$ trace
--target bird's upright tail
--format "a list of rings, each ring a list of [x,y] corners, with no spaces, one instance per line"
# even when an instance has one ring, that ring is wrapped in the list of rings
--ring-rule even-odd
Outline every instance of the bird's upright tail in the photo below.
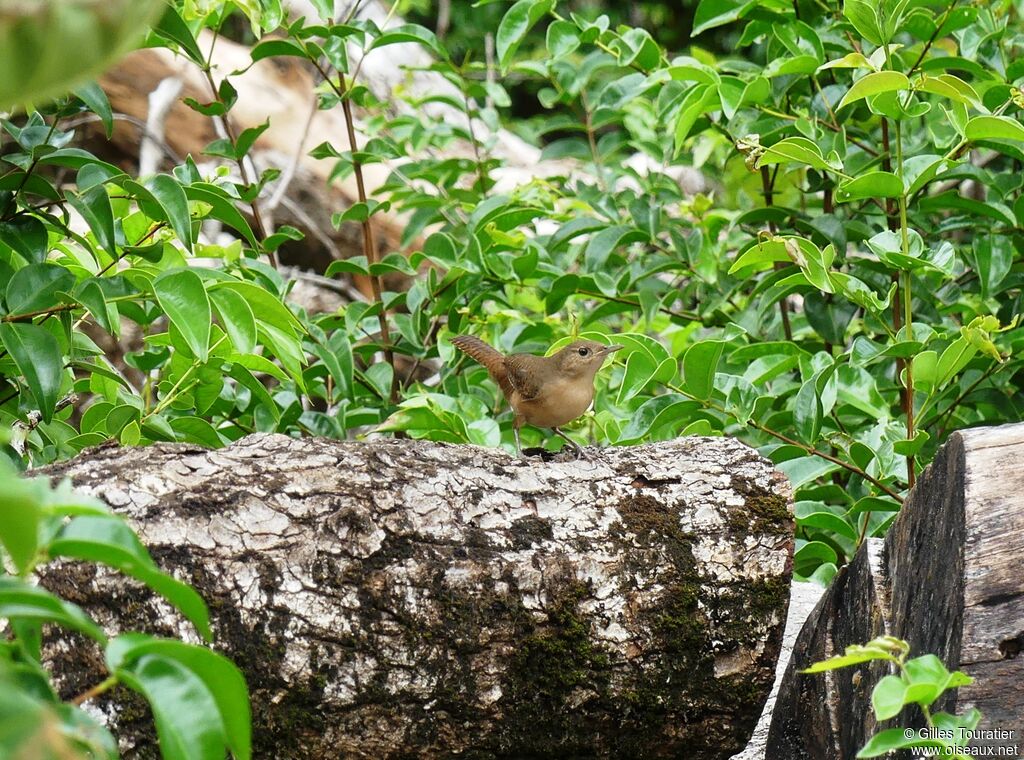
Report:
[[[505,365],[505,357],[502,353],[478,338],[467,335],[459,335],[452,339],[452,344],[457,348],[471,357],[485,367],[490,375],[506,394],[511,393],[511,387]]]

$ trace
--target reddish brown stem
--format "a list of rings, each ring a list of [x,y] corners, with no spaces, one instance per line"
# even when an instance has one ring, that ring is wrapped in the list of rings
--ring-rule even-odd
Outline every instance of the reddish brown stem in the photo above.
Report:
[[[764,198],[766,207],[773,207],[773,193],[774,177],[770,174],[767,166],[761,166],[760,171]],[[789,307],[787,299],[784,296],[779,302],[779,309],[785,337],[787,341],[792,341],[792,331],[789,314]],[[777,232],[774,223],[769,220],[769,229],[773,235]],[[781,262],[776,262],[775,269],[778,270],[787,266]]]

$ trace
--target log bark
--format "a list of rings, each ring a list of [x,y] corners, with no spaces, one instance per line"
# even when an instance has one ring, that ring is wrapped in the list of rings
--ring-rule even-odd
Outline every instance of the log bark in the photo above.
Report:
[[[216,452],[180,445],[96,449],[44,471],[104,499],[133,523],[161,567],[194,584],[210,605],[218,648],[237,661],[247,677],[253,702],[255,757],[285,758],[641,758],[648,757],[727,758],[746,743],[772,682],[788,600],[793,530],[788,482],[767,461],[740,443],[725,438],[689,438],[639,447],[602,449],[581,462],[522,462],[501,451],[408,440],[342,442],[257,434]],[[188,625],[138,584],[89,565],[64,564],[46,573],[43,584],[87,609],[109,630],[135,629],[195,639]],[[94,706],[116,729],[128,757],[155,757],[147,711],[117,689]],[[45,645],[64,697],[95,683],[98,652],[64,634]]]
[[[963,711],[974,706],[985,715],[979,729],[1014,731],[1014,736],[975,740],[976,747],[1004,748],[1024,745],[1021,734],[1024,725],[1024,659],[1018,657],[1024,642],[1024,590],[1019,571],[1024,536],[1024,423],[954,433],[909,495],[886,538],[866,542],[851,564],[841,570],[800,634],[775,707],[766,754],[768,758],[851,758],[876,730],[894,725],[922,728],[925,722],[920,712],[907,710],[894,723],[877,726],[869,708],[872,687],[890,671],[878,664],[811,676],[797,674],[797,670],[884,633],[909,641],[913,655],[935,653],[950,670],[958,669],[977,679],[932,709]]]

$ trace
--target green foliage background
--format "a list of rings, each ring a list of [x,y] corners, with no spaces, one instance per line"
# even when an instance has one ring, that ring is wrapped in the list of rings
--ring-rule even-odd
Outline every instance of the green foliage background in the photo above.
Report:
[[[130,445],[179,440],[218,448],[254,430],[351,439],[374,431],[511,448],[511,419],[484,370],[456,356],[448,338],[470,331],[508,352],[555,350],[579,335],[626,345],[600,380],[595,410],[569,430],[577,441],[626,446],[684,435],[733,435],[759,449],[790,477],[797,497],[796,575],[826,581],[867,536],[883,534],[916,476],[953,429],[1022,419],[1021,327],[1024,128],[1021,2],[848,0],[844,3],[712,0],[691,4],[692,28],[663,28],[660,3],[640,7],[659,35],[593,8],[576,13],[554,0],[455,6],[449,46],[424,26],[327,21],[329,2],[315,2],[322,18],[288,19],[278,2],[187,2],[166,11],[147,43],[174,48],[206,73],[216,100],[188,105],[211,118],[229,116],[237,98],[230,72],[213,71],[195,37],[202,27],[242,30],[253,39],[252,58],[296,57],[318,74],[320,107],[364,114],[370,133],[314,147],[311,155],[331,163],[335,179],[387,162],[389,181],[334,218],[364,225],[386,209],[408,215],[400,250],[334,262],[327,276],[368,278],[375,297],[326,314],[309,314],[286,301],[291,284],[276,268],[276,251],[303,234],[294,228],[266,229],[256,210],[276,172],[251,177],[242,161],[266,124],[232,134],[205,149],[241,173],[203,174],[190,157],[166,174],[137,178],[77,147],[67,119],[90,110],[110,129],[110,106],[97,86],[2,121],[0,197],[0,423],[12,433],[4,455],[19,468],[60,460],[108,440]],[[407,41],[423,45],[455,92],[428,95],[396,113],[350,78],[363,52]],[[500,191],[494,130],[508,128],[543,146],[543,158],[566,159],[566,171]],[[116,338],[130,322],[142,331],[145,346],[124,358],[145,380],[137,385],[82,330],[90,322]],[[198,225],[216,218],[238,235],[226,248],[200,241]],[[464,20],[472,16],[495,40],[494,78]],[[684,167],[702,171],[711,189],[692,197],[683,192],[673,170]],[[87,235],[70,229],[72,209],[89,225]],[[403,7],[426,22],[430,8],[412,1]],[[546,442],[544,431],[526,430],[527,445]],[[217,268],[189,266],[195,257],[217,259]],[[405,275],[408,287],[387,289],[392,274]],[[424,105],[450,109],[432,118]],[[416,368],[441,366],[429,379]]]
[[[448,336],[473,331],[506,351],[541,352],[576,337],[613,334],[628,346],[601,386],[594,412],[572,431],[578,440],[622,445],[692,434],[733,434],[759,448],[789,474],[797,491],[801,542],[796,571],[829,575],[865,536],[882,532],[912,478],[952,429],[1021,418],[1019,345],[1021,185],[1019,18],[1015,4],[849,2],[844,10],[821,3],[697,3],[692,44],[677,56],[643,29],[617,25],[593,8],[576,15],[547,0],[454,9],[455,23],[471,12],[495,15],[495,78],[469,54],[455,60],[430,29],[412,23],[382,31],[369,21],[288,20],[276,2],[187,4],[163,17],[149,43],[174,47],[207,72],[218,99],[191,106],[212,117],[229,115],[237,97],[229,74],[211,71],[194,35],[203,27],[231,26],[244,10],[255,61],[274,56],[304,57],[321,77],[321,108],[360,108],[372,133],[313,148],[339,178],[378,161],[394,164],[389,182],[335,218],[364,224],[386,208],[409,214],[401,250],[335,262],[327,275],[368,277],[380,297],[327,314],[306,314],[285,301],[290,285],[274,267],[274,252],[302,233],[264,228],[252,211],[276,173],[202,176],[191,157],[168,174],[137,179],[76,146],[61,123],[84,109],[112,118],[97,87],[6,122],[0,181],[1,419],[15,431],[9,455],[22,465],[50,462],[113,438],[128,446],[175,439],[219,447],[255,429],[350,438],[375,430],[492,446],[511,444],[510,421],[484,371],[455,357]],[[401,42],[419,42],[437,59],[432,68],[462,93],[429,95],[396,116],[348,77],[354,54]],[[498,193],[493,130],[509,125],[543,144],[543,156],[579,167]],[[145,347],[124,359],[146,379],[134,386],[81,329],[88,320],[117,337],[128,320],[143,330]],[[207,154],[239,164],[265,124],[209,145]],[[199,241],[197,227],[215,217],[237,233],[237,243],[223,248]],[[700,169],[712,189],[691,198],[672,177],[675,166]],[[513,120],[506,83],[537,95],[534,118]],[[427,113],[426,104],[455,109],[489,129]],[[410,369],[438,359],[446,368],[426,382]],[[89,223],[85,237],[66,226],[70,209]],[[407,275],[408,289],[387,291],[383,276]],[[474,158],[450,158],[457,140],[472,145]],[[194,255],[221,260],[220,268],[190,267]],[[632,169],[639,153],[653,170]],[[542,443],[545,433],[530,430],[528,443]],[[712,52],[732,38],[733,54]]]

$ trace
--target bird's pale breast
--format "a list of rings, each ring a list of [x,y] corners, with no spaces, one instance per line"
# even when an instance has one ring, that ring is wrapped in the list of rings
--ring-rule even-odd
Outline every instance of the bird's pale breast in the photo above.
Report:
[[[592,378],[582,382],[578,379],[562,379],[550,381],[544,384],[543,392],[536,398],[524,400],[516,392],[512,400],[512,407],[528,424],[538,427],[549,428],[563,425],[583,415],[593,402],[594,391]]]

